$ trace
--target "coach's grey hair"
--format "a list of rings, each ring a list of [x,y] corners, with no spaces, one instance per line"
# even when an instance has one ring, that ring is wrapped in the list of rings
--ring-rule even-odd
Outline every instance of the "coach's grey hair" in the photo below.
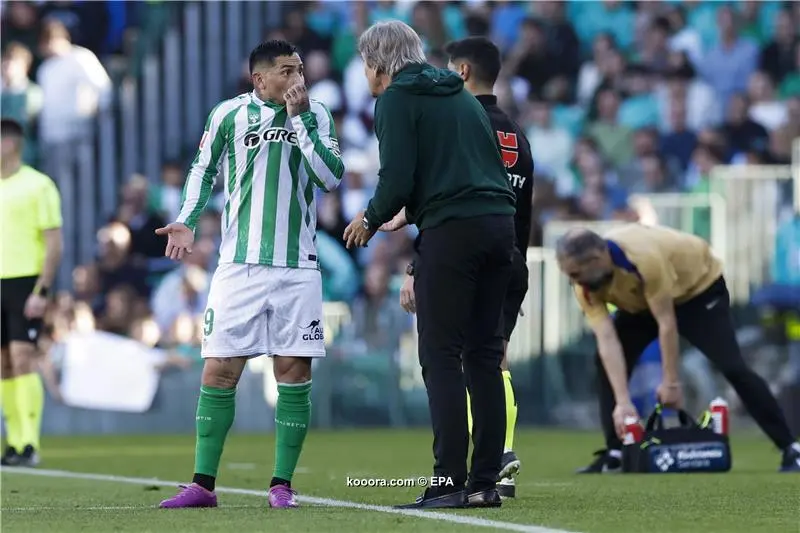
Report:
[[[420,37],[411,27],[400,21],[393,20],[374,24],[361,35],[358,44],[358,51],[367,66],[391,77],[407,65],[415,63],[425,63],[426,59]]]

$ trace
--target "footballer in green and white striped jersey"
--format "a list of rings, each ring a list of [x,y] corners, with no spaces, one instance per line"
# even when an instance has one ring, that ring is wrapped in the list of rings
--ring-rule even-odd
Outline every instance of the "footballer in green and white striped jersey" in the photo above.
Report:
[[[187,179],[182,206],[177,221],[193,229],[212,192],[216,176],[222,174],[225,202],[222,217],[222,237],[219,263],[257,264],[278,267],[301,268],[319,268],[315,246],[316,216],[314,187],[330,191],[338,186],[344,171],[333,121],[329,111],[321,102],[310,100],[310,110],[290,118],[285,106],[262,100],[252,91],[220,103],[210,113],[200,145]]]

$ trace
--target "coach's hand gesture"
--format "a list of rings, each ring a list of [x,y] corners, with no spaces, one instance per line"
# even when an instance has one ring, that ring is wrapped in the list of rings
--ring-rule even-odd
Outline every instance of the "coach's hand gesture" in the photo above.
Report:
[[[347,249],[351,249],[355,247],[366,247],[370,239],[375,235],[376,231],[368,229],[364,226],[364,220],[365,212],[361,211],[345,229],[343,236]]]
[[[629,401],[617,404],[613,412],[613,416],[614,426],[617,434],[620,439],[624,439],[626,430],[625,425],[625,419],[628,417],[634,417],[638,419],[639,415],[634,405]]]
[[[297,116],[311,109],[307,89],[304,84],[299,84],[289,88],[284,97],[288,114],[291,117]]]
[[[408,221],[406,215],[406,208],[404,207],[398,214],[393,217],[393,219],[387,222],[380,226],[379,231],[386,232],[391,232],[399,230],[408,225]]]
[[[155,233],[162,236],[166,235],[168,240],[165,252],[165,256],[175,260],[182,260],[185,254],[191,254],[194,241],[194,232],[184,224],[180,223],[171,223],[164,227],[156,229]]]

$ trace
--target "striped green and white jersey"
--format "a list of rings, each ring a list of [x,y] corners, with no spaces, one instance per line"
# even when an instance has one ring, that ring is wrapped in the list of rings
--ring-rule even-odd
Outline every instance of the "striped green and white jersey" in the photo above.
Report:
[[[222,215],[222,236],[220,248],[220,263],[243,263],[295,268],[317,268],[315,186],[329,192],[339,186],[344,170],[332,117],[326,107],[318,101],[310,100],[310,110],[295,117],[288,117],[286,107],[263,101],[252,92],[219,103],[209,115],[201,142],[187,179],[180,213],[177,220],[194,230],[199,216],[210,199],[216,176],[221,173],[224,183],[224,211]]]

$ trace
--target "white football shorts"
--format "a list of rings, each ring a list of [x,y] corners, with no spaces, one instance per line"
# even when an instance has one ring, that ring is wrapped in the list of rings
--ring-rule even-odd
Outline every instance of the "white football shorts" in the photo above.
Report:
[[[212,278],[203,324],[202,356],[206,358],[221,357],[254,357],[262,355],[309,357],[325,357],[325,350],[322,317],[323,304],[321,275],[319,270],[229,263],[219,265]]]

